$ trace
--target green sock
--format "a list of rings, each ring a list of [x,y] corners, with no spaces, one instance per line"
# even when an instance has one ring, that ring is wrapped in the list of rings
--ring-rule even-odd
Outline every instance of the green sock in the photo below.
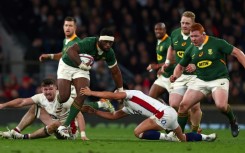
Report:
[[[230,122],[233,122],[236,118],[230,106],[231,105],[228,105],[227,110],[226,112],[221,112],[226,116],[227,116]]]
[[[96,102],[89,102],[91,101],[87,102],[87,100],[84,104],[84,105],[88,105],[95,109],[98,109],[99,107],[98,103]]]
[[[70,108],[70,111],[68,116],[64,124],[65,126],[69,126],[72,120],[74,120],[78,113],[79,113],[80,109],[76,108],[74,105],[75,101],[74,101]]]
[[[185,127],[186,123],[187,125],[188,117],[188,113],[178,113],[178,122],[181,128],[183,133],[184,133]]]

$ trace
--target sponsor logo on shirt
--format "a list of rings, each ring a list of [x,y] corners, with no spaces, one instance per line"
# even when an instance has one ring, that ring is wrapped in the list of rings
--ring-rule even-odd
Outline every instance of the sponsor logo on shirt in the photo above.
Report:
[[[186,42],[184,42],[180,45],[182,46],[186,46]]]
[[[214,54],[213,53],[212,49],[208,49],[208,54],[210,55]]]
[[[203,52],[200,52],[198,56],[200,57],[203,56]]]
[[[213,62],[208,60],[204,60],[199,62],[198,61],[197,66],[200,68],[205,68],[211,65],[212,63]]]

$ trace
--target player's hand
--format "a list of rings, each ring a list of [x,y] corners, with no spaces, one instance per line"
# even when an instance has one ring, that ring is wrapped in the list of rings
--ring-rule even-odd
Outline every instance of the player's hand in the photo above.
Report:
[[[159,76],[165,72],[165,69],[169,67],[169,64],[164,63],[158,71],[157,74]]]
[[[81,111],[87,113],[91,113],[91,114],[96,112],[96,109],[95,109],[88,105],[83,105],[81,109]]]
[[[171,83],[175,82],[177,78],[177,77],[173,75],[171,75],[170,78],[169,78]]]
[[[85,136],[81,136],[81,139],[84,141],[90,140]]]
[[[0,104],[0,109],[3,109],[4,108],[3,104]]]
[[[83,70],[85,71],[89,71],[91,68],[91,66],[90,65],[85,63],[81,63],[78,67]]]
[[[195,64],[189,64],[186,68],[185,70],[187,70],[185,71],[190,73],[195,71],[196,69],[196,68]]]
[[[80,94],[83,95],[91,96],[91,91],[89,87],[84,87],[86,88],[81,88],[80,90]]]
[[[40,54],[39,61],[41,62],[48,59],[52,59],[51,58],[50,54],[42,54],[41,56]]]
[[[148,65],[147,69],[150,73],[152,70],[155,70],[159,68],[159,64],[149,64],[149,67]]]

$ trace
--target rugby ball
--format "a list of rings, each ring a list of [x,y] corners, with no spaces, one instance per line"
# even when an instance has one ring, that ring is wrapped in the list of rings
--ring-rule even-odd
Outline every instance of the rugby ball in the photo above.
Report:
[[[79,56],[82,62],[86,64],[86,65],[90,65],[90,66],[94,63],[94,59],[91,55],[87,54],[79,54]]]

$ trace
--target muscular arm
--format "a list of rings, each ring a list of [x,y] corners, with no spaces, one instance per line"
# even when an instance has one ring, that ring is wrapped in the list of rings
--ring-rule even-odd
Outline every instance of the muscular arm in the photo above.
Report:
[[[8,107],[11,108],[19,108],[25,106],[31,105],[35,103],[34,102],[31,98],[19,98],[15,99],[11,101],[1,104],[0,105],[0,109]]]
[[[129,114],[127,114],[121,110],[116,111],[113,113],[107,112],[96,110],[95,113],[96,115],[107,119],[114,120],[122,118],[128,115]]]
[[[100,92],[101,91],[92,91],[87,87],[85,88],[81,88],[80,92],[82,95],[93,96],[101,98],[112,99],[118,100],[126,98],[126,93],[124,92],[117,92],[113,93],[115,92],[104,91]]]
[[[80,112],[77,114],[76,120],[77,118],[78,125],[80,132],[83,131],[85,131],[85,122],[83,114]]]
[[[79,52],[80,48],[79,48],[78,44],[74,44],[74,45],[70,47],[67,51],[67,53],[70,59],[78,66],[81,64],[81,60],[79,56]]]
[[[170,60],[170,63],[173,64],[175,63],[175,57],[174,59],[175,55],[175,50],[171,47],[173,46],[169,46],[167,53],[167,55],[166,59]]]
[[[58,61],[62,56],[62,52],[58,52],[60,53],[53,54],[53,58],[52,59],[52,54],[44,54],[40,55],[39,60],[39,61],[43,62],[41,61],[49,59],[52,60],[57,60]]]
[[[245,56],[243,52],[239,49],[235,47],[234,47],[232,52],[231,55],[235,56],[237,59],[243,66],[245,69]]]
[[[115,67],[110,68],[112,76],[113,79],[118,89],[119,88],[123,87],[123,81],[121,72],[118,65],[113,66]]]
[[[185,67],[184,67],[179,64],[178,63],[174,70],[173,74],[170,78],[170,81],[173,82],[182,75],[183,71],[184,71]]]

